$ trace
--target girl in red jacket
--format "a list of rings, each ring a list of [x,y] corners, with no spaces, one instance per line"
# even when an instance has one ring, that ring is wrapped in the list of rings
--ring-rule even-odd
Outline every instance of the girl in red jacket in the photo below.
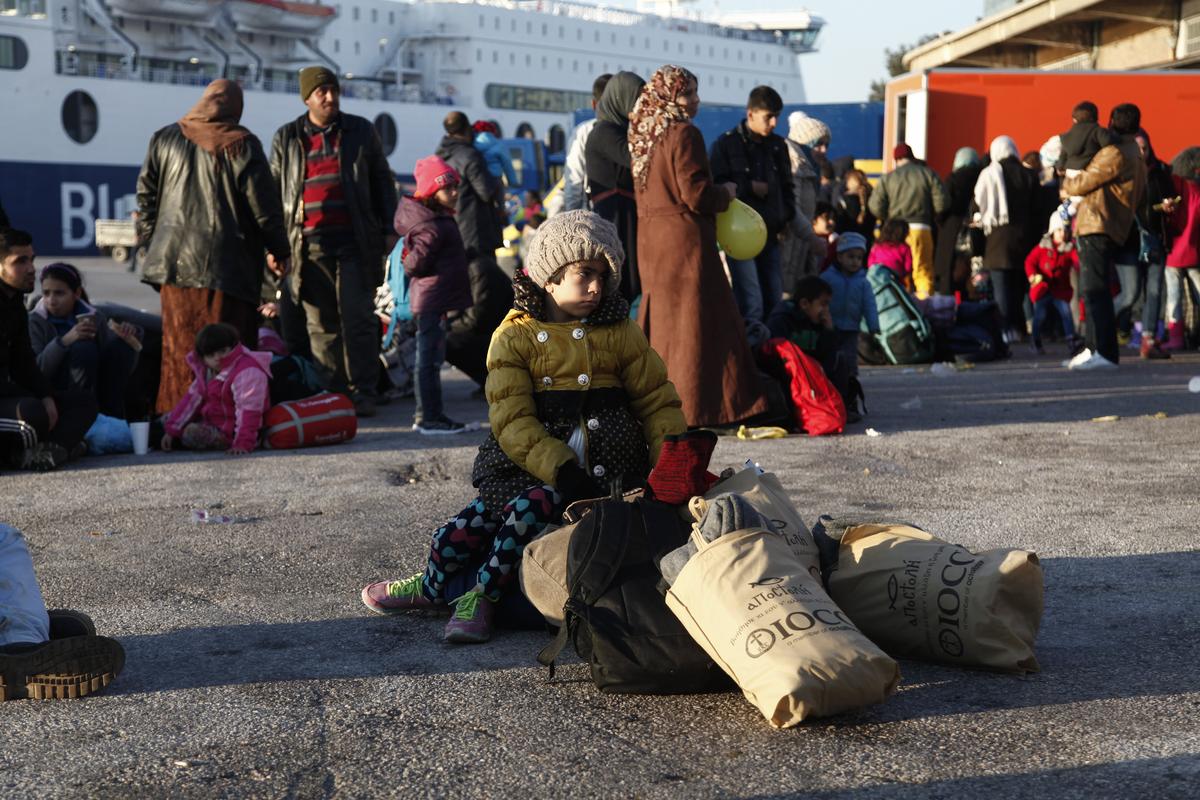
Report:
[[[1033,331],[1033,347],[1038,354],[1044,353],[1041,337],[1041,328],[1049,308],[1053,305],[1061,321],[1065,335],[1072,341],[1075,335],[1070,305],[1073,294],[1071,282],[1071,271],[1079,269],[1078,256],[1069,231],[1061,219],[1056,216],[1052,218],[1050,231],[1028,255],[1025,262],[1025,269],[1030,285],[1029,296],[1034,308]]]

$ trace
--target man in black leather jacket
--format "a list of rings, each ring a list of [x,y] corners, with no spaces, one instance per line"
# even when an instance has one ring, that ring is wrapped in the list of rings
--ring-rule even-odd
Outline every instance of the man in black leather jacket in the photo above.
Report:
[[[306,317],[314,360],[330,388],[351,393],[359,416],[375,414],[381,337],[374,313],[374,293],[384,280],[384,260],[394,241],[391,226],[397,200],[395,180],[375,131],[369,120],[340,112],[340,88],[335,74],[323,67],[308,67],[300,71],[301,95],[309,111],[278,129],[272,143],[271,168],[279,187],[294,265],[290,285],[293,298],[299,300]]]

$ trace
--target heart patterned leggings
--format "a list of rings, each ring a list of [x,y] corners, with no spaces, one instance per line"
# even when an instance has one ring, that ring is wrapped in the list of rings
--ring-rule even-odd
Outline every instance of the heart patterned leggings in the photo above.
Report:
[[[423,579],[423,592],[429,599],[445,599],[443,593],[450,576],[482,557],[484,561],[478,571],[477,583],[482,586],[487,597],[495,602],[514,580],[525,546],[550,524],[558,520],[563,509],[562,496],[549,484],[528,488],[508,502],[499,514],[487,510],[481,499],[477,499],[433,534],[430,555]]]

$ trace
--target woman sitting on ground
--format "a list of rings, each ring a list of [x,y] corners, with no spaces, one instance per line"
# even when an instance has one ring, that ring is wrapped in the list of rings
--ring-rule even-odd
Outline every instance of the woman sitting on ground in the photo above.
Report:
[[[78,268],[66,263],[53,263],[41,271],[42,296],[29,316],[30,339],[40,369],[57,391],[77,391],[91,394],[97,398],[100,414],[121,419],[126,418],[125,401],[127,383],[136,366],[141,345],[136,327],[128,323],[110,323],[104,314],[90,304]]]

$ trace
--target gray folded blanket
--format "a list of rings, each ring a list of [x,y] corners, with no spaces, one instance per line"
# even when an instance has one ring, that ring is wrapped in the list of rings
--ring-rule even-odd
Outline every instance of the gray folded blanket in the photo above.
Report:
[[[699,533],[704,540],[710,543],[724,535],[739,530],[760,528],[772,531],[769,521],[740,495],[731,494],[722,496],[708,503],[706,511],[699,524]],[[672,584],[691,557],[697,553],[697,546],[689,539],[684,545],[664,555],[659,564],[661,573],[668,584]]]

